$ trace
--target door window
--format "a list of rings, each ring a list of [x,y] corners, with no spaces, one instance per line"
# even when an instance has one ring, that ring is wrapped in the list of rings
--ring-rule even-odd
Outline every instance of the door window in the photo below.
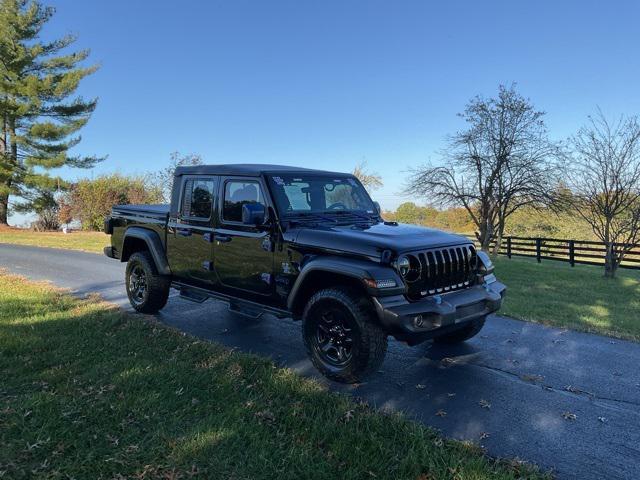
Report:
[[[243,205],[251,203],[264,203],[259,183],[252,181],[231,180],[226,182],[224,193],[224,199],[222,216],[224,221],[231,222],[242,222],[242,209]]]
[[[184,218],[192,218],[208,220],[210,218],[212,209],[214,192],[214,181],[211,179],[188,179],[185,183],[181,213]]]

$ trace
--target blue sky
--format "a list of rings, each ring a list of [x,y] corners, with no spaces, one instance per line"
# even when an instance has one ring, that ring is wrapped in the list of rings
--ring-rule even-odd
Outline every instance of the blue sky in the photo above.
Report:
[[[393,208],[404,199],[398,196],[408,168],[430,160],[435,161],[446,136],[462,126],[456,115],[474,94],[493,95],[499,83],[517,82],[519,90],[548,114],[547,121],[553,137],[560,139],[574,132],[598,104],[607,115],[640,114],[640,27],[640,2],[561,1],[287,1],[106,1],[48,0],[58,11],[44,32],[44,38],[71,32],[79,36],[77,47],[92,49],[91,61],[101,64],[101,70],[82,84],[81,94],[99,97],[100,103],[75,152],[110,156],[92,171],[64,172],[67,178],[110,172],[139,173],[165,166],[171,151],[200,153],[208,163],[235,162],[279,163],[346,171],[362,160],[384,177],[385,187],[373,194],[385,208]]]

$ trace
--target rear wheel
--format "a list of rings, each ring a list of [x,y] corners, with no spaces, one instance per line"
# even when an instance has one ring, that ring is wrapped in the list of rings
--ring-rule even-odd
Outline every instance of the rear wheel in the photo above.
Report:
[[[338,288],[331,288],[316,292],[308,303],[303,314],[303,337],[309,355],[315,367],[324,375],[332,380],[345,383],[353,383],[361,380],[369,374],[377,370],[384,359],[387,347],[387,334],[374,322],[372,309],[367,300],[359,296],[353,290]]]
[[[136,311],[149,314],[156,313],[166,305],[168,298],[170,286],[170,282],[168,278],[158,274],[153,260],[149,252],[144,251],[132,254],[128,262],[126,270],[126,287],[129,300],[132,306]]]
[[[451,344],[459,343],[467,340],[478,334],[485,324],[486,316],[484,316],[469,322],[461,328],[452,332],[436,337],[433,339],[435,343]]]

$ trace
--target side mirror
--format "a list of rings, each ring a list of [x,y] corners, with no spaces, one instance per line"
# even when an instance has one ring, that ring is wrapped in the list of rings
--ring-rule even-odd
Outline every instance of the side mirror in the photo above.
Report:
[[[242,208],[242,223],[246,225],[256,226],[260,225],[264,222],[265,216],[265,206],[260,203],[245,203]]]
[[[378,217],[379,215],[380,217],[382,212],[380,204],[376,201],[373,202],[377,215],[378,213]]]

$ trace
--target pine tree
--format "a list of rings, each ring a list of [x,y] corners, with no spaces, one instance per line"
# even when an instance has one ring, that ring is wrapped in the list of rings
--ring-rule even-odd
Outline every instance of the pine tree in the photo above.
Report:
[[[66,166],[70,167],[89,168],[103,159],[92,157],[70,156],[67,151],[79,143],[81,137],[76,134],[88,121],[97,104],[97,99],[86,100],[74,94],[81,80],[97,70],[96,66],[82,66],[89,54],[88,49],[65,54],[65,50],[76,40],[72,35],[48,42],[40,40],[40,31],[55,13],[53,8],[43,6],[36,0],[0,0],[0,224],[7,224],[9,196],[14,195],[25,200],[27,209],[29,202],[38,201],[39,192],[51,192],[62,183],[60,179],[51,175],[50,170]]]

